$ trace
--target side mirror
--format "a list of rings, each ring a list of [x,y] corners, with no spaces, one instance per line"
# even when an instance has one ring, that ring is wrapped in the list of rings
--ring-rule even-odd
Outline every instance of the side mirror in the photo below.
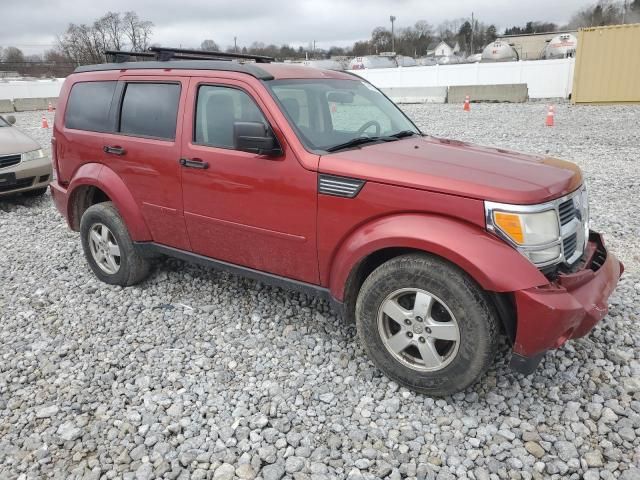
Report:
[[[277,140],[267,126],[260,122],[234,122],[234,145],[237,150],[269,156],[278,156],[283,154],[282,150]]]
[[[7,115],[9,116],[4,117],[7,122],[12,125],[13,125],[16,123],[16,119],[15,116],[11,115]]]

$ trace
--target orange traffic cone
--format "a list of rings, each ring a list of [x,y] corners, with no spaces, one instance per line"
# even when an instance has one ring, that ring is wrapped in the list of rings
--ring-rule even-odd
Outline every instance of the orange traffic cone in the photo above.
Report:
[[[547,126],[554,126],[554,116],[555,114],[553,105],[549,105],[548,111],[545,124]]]
[[[470,110],[470,97],[468,94],[465,98],[463,110],[469,112]]]
[[[41,128],[46,129],[50,128],[49,127],[47,119],[45,115],[43,115],[42,118]]]
[[[49,102],[48,105],[48,112],[53,112],[54,110],[53,106],[51,102]]]

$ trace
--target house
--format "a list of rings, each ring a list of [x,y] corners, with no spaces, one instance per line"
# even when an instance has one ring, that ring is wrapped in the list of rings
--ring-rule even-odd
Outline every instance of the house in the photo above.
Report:
[[[427,50],[427,56],[431,56],[442,57],[442,56],[449,57],[453,56],[456,52],[460,50],[458,42],[456,42],[455,47],[452,48],[447,42],[438,40],[429,44]]]

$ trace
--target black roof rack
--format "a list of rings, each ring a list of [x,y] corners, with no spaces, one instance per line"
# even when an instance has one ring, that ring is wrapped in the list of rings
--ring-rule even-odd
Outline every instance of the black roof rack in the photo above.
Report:
[[[182,70],[209,70],[228,71],[248,74],[261,80],[273,80],[274,76],[256,64],[252,63],[243,64],[226,60],[206,59],[208,60],[192,59],[178,59],[166,61],[143,61],[131,62],[109,63],[81,66],[76,68],[74,73],[116,70],[143,70],[154,69],[163,70],[167,69]]]
[[[104,52],[107,56],[111,57],[111,60],[116,63],[121,63],[126,62],[134,58],[138,58],[158,60],[162,60],[156,52],[141,52],[115,51],[109,50]],[[212,57],[205,55],[189,55],[175,54],[170,58],[176,60],[211,60]],[[220,58],[217,60],[224,60],[229,61],[232,59],[226,59]]]
[[[230,71],[248,74],[262,80],[273,80],[273,75],[256,65],[262,63],[269,63],[275,59],[266,56],[183,49],[164,47],[151,47],[148,51],[140,52],[134,52],[111,50],[104,52],[113,63],[80,66],[75,69],[75,73],[98,71],[133,69],[166,69],[201,70],[213,70]],[[251,62],[234,62],[233,60],[251,60]]]
[[[252,60],[258,63],[269,63],[275,60],[273,57],[258,55],[244,54],[224,52],[186,49],[166,47],[150,47],[149,52],[155,52],[158,60],[163,61],[170,60],[176,58],[176,55],[185,56],[201,56],[209,58],[222,59],[227,59]]]

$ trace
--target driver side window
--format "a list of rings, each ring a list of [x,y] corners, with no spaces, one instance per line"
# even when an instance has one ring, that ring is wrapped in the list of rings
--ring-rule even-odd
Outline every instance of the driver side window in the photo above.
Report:
[[[349,103],[343,103],[333,102],[330,100],[331,92],[326,93],[332,123],[334,131],[356,133],[374,117],[380,124],[380,133],[390,131],[392,127],[389,117],[383,117],[379,114],[380,109],[365,97],[356,93],[353,96],[353,101]],[[373,126],[361,133],[375,133],[377,129]]]
[[[204,85],[198,88],[195,124],[195,143],[203,145],[234,149],[234,140],[233,136],[234,122],[261,122],[268,125],[260,110],[251,97],[243,91],[236,88]]]

